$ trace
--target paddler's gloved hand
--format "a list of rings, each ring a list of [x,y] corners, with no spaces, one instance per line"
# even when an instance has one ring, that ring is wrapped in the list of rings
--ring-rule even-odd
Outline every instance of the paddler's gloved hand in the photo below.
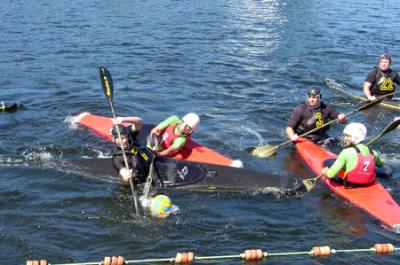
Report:
[[[323,169],[322,167],[321,174],[325,176],[326,176],[327,173],[329,168],[328,167],[324,167]]]
[[[128,169],[124,167],[120,169],[119,173],[122,178],[122,182],[125,184],[129,183],[129,179],[132,178],[133,173],[132,169]]]
[[[157,126],[153,128],[150,133],[150,136],[155,135],[160,135],[160,134],[162,130],[159,126]]]
[[[124,120],[120,117],[115,117],[117,118],[113,118],[112,121],[114,125],[121,124],[123,121]]]
[[[346,118],[345,114],[339,114],[338,117],[339,122],[342,123],[346,123],[347,122],[347,118]]]
[[[299,139],[299,136],[297,134],[293,134],[290,138],[290,140],[295,141]]]

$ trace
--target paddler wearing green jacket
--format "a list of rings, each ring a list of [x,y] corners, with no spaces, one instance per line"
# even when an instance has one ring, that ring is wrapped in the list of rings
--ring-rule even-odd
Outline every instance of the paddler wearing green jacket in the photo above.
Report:
[[[341,180],[345,185],[354,186],[366,186],[372,184],[375,180],[376,177],[375,166],[381,167],[383,166],[383,162],[380,157],[379,153],[370,149],[369,147],[362,143],[366,139],[367,129],[362,123],[350,123],[345,128],[343,132],[343,138],[345,149],[342,150],[335,161],[332,166],[323,168],[320,173],[331,179]],[[343,177],[335,178],[341,169],[345,169],[345,173]]]
[[[152,149],[154,153],[158,156],[170,156],[175,154],[183,148],[187,143],[189,141],[192,134],[197,128],[199,126],[200,120],[199,116],[194,113],[187,113],[182,119],[175,115],[168,118],[162,122],[152,129],[150,135],[148,139],[148,147]]]

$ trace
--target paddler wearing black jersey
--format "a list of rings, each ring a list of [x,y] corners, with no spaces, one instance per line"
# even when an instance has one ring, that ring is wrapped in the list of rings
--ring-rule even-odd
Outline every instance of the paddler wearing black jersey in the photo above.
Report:
[[[321,127],[326,123],[337,118],[341,123],[345,123],[347,121],[344,114],[339,114],[334,107],[321,101],[322,95],[320,89],[316,88],[310,88],[307,93],[307,100],[294,109],[287,124],[286,131],[287,136],[290,140],[294,141],[298,140],[298,136],[316,128]],[[305,137],[315,142],[320,142],[328,138],[327,132],[330,126],[325,126],[319,130],[318,130],[313,133],[306,136]]]
[[[382,54],[380,58],[378,66],[374,68],[371,72],[369,72],[364,83],[363,88],[364,93],[368,100],[372,101],[376,99],[377,96],[381,96],[395,92],[395,83],[400,86],[400,77],[398,73],[394,71],[390,68],[392,60],[391,56],[387,54]],[[390,96],[387,97],[390,98]]]

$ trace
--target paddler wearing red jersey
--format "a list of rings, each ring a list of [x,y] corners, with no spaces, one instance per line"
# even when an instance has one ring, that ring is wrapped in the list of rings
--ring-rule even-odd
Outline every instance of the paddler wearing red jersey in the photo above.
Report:
[[[376,151],[372,151],[369,147],[362,143],[366,138],[367,130],[363,124],[359,123],[350,123],[345,128],[343,132],[343,140],[346,148],[342,150],[331,167],[326,167],[321,170],[321,173],[331,179],[335,177],[340,170],[344,169],[345,173],[342,180],[343,180],[345,185],[358,186],[364,186],[372,184],[376,180],[375,166],[382,167],[383,163],[379,155]]]
[[[190,139],[191,135],[197,128],[200,122],[200,119],[198,115],[194,113],[187,113],[182,119],[175,115],[168,118],[162,122],[152,129],[150,135],[148,139],[148,145],[154,152],[158,156],[170,156],[176,153],[184,147]]]
[[[307,100],[294,109],[289,120],[287,124],[286,131],[287,136],[290,140],[295,141],[298,139],[298,135],[300,135],[309,131],[316,128],[321,127],[330,120],[339,119],[339,121],[343,123],[346,122],[346,118],[344,114],[339,114],[333,106],[325,104],[321,101],[322,95],[320,89],[316,88],[310,88],[307,93]],[[329,137],[326,133],[330,126],[326,126],[320,129],[313,133],[305,136],[314,142],[318,142],[323,140]]]

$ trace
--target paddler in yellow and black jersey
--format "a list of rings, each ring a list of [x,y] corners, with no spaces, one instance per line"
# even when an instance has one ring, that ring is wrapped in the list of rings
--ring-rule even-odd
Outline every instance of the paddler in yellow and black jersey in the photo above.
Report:
[[[400,77],[398,73],[390,69],[391,62],[392,60],[390,55],[384,54],[380,56],[379,63],[377,67],[367,75],[366,79],[363,86],[363,90],[368,100],[372,101],[376,99],[376,97],[392,93],[395,91],[395,83],[400,86]]]
[[[158,156],[172,156],[183,148],[187,143],[190,139],[192,134],[196,130],[200,123],[200,119],[198,115],[194,113],[187,113],[182,119],[175,115],[168,118],[162,122],[152,129],[148,141],[147,146],[152,149],[154,153]]]
[[[122,182],[125,184],[129,183],[129,179],[133,177],[134,183],[140,183],[145,182],[148,175],[151,164],[153,158],[153,154],[151,150],[146,147],[140,147],[138,142],[134,141],[132,134],[134,135],[134,133],[131,126],[126,127],[122,125],[114,125],[110,132],[112,137],[113,142],[116,144],[116,148],[113,153],[112,158],[112,162],[113,166],[118,172],[122,179]],[[125,161],[124,162],[123,151],[126,155],[128,164],[128,168],[126,168]],[[118,135],[117,127],[118,127],[121,138],[121,142]],[[121,149],[121,144],[122,142],[123,149]]]
[[[345,123],[347,121],[344,114],[339,114],[333,106],[325,104],[321,100],[322,95],[320,89],[316,88],[309,88],[307,95],[307,100],[294,109],[287,124],[286,131],[287,136],[290,140],[295,141],[300,137],[298,136],[311,130],[322,126],[330,120],[338,119],[341,123]],[[327,132],[330,126],[326,126],[318,130],[313,133],[306,136],[305,137],[316,143],[323,144],[330,139],[326,132]]]

